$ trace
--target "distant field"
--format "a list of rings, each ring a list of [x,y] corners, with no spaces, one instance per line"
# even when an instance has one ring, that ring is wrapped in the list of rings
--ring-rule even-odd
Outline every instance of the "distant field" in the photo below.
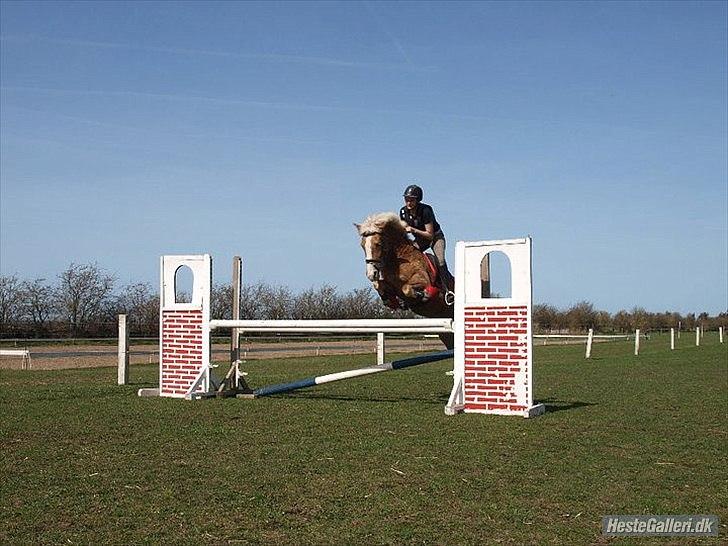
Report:
[[[642,354],[635,359],[632,342],[612,342],[595,345],[592,360],[584,361],[583,346],[538,346],[535,351],[535,398],[547,404],[548,414],[534,419],[474,415],[444,416],[443,409],[452,385],[449,361],[327,385],[291,394],[252,401],[225,399],[193,402],[135,396],[137,388],[156,384],[157,366],[133,366],[131,386],[117,387],[115,368],[44,371],[0,370],[0,475],[0,543],[113,544],[163,543],[260,544],[568,544],[613,543],[599,534],[602,514],[718,514],[722,520],[721,537],[701,542],[720,544],[728,532],[728,485],[725,468],[728,451],[728,349],[708,333],[699,349],[683,337],[677,351],[669,351],[669,336],[654,337],[642,343]],[[253,386],[369,364],[371,355],[251,361],[248,379]]]

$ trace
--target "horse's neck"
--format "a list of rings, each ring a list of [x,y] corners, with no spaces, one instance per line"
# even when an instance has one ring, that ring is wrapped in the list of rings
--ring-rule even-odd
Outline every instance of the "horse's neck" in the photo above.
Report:
[[[424,258],[421,251],[414,247],[412,243],[409,240],[405,239],[399,241],[393,242],[390,247],[390,253],[392,258],[403,258],[412,261],[420,260]]]

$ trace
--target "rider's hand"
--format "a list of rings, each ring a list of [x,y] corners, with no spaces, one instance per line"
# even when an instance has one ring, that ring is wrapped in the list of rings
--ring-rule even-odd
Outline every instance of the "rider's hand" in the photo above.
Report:
[[[406,232],[409,233],[413,233],[413,228],[411,226],[407,225],[405,228]]]

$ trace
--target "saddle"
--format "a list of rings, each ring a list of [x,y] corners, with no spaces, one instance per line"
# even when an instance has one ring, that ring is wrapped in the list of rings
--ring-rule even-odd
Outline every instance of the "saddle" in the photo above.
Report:
[[[437,290],[444,288],[444,282],[435,257],[434,255],[428,252],[422,252],[425,257],[428,265],[428,269],[430,280],[430,285],[426,288],[434,288]]]
[[[445,276],[443,271],[440,267],[434,255],[429,252],[423,252],[423,254],[426,258],[429,268],[430,284],[426,289],[434,288],[435,292],[429,295],[431,297],[437,294],[438,291],[442,291],[447,295],[451,293],[451,289]]]

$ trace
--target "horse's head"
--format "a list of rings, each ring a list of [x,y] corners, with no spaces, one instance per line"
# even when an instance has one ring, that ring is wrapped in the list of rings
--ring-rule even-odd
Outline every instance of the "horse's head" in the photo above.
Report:
[[[361,226],[357,226],[361,239],[361,245],[364,251],[366,266],[366,275],[369,280],[374,283],[383,280],[382,267],[383,257],[382,232],[370,231],[365,231],[361,230]]]
[[[397,215],[393,213],[381,213],[367,217],[361,224],[354,224],[361,238],[361,245],[365,253],[366,269],[367,278],[374,284],[384,280],[383,270],[388,250],[391,246],[393,237],[406,240],[406,234],[403,224]]]
[[[364,259],[367,265],[367,277],[372,283],[376,283],[382,280],[382,232],[364,224],[354,224],[354,226],[361,237],[361,246],[364,250]]]

